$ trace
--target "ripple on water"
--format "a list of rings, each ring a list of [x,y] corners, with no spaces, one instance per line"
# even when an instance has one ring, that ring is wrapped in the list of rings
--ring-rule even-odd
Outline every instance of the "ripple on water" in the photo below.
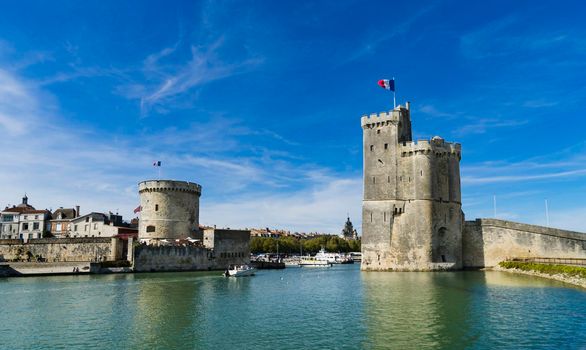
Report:
[[[441,349],[580,348],[586,345],[583,336],[586,332],[586,292],[529,276],[517,276],[500,272],[418,273],[361,273],[356,265],[321,269],[289,269],[278,271],[260,271],[255,277],[238,279],[220,277],[218,272],[55,277],[0,280],[0,292],[4,296],[0,308],[5,321],[0,329],[1,348],[16,349],[22,348],[81,349],[98,346],[104,348],[251,349]]]

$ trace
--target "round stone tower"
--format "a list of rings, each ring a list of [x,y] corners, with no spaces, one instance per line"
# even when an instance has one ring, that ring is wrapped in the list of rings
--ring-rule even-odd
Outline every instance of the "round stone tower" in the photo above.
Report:
[[[183,181],[163,180],[147,180],[139,183],[139,191],[141,210],[141,217],[139,223],[139,239],[184,239],[188,237],[193,237],[199,232],[199,200],[201,193],[201,186],[195,183]]]

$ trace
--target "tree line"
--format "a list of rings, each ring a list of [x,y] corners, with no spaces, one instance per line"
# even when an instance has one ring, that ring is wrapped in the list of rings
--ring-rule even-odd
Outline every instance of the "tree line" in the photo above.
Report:
[[[352,252],[360,252],[361,248],[361,244],[360,240],[346,240],[337,236],[331,235],[317,236],[319,237],[301,239],[291,236],[286,236],[278,238],[260,237],[252,237],[250,243],[251,252],[256,254],[259,253],[276,253],[278,248],[278,253],[296,254],[300,254],[302,249],[304,255],[317,253],[322,247],[328,252],[341,252],[345,253]]]

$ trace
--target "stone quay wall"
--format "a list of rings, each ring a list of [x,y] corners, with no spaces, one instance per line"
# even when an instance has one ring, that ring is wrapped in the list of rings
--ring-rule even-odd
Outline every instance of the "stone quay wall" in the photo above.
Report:
[[[190,246],[157,246],[141,245],[134,248],[134,270],[138,272],[171,271],[192,271],[218,269],[214,261],[213,252],[204,247]]]
[[[36,261],[38,257],[47,262],[63,262],[98,261],[109,260],[112,256],[112,238],[97,238],[71,238],[49,239],[35,239],[24,243],[20,240],[0,240],[0,260],[9,261],[26,261],[30,257],[30,261]]]
[[[495,267],[500,262],[512,258],[531,258],[536,257],[559,258],[586,258],[586,234],[577,232],[495,219],[477,219],[473,221],[466,221],[464,226],[463,239],[463,266],[470,268]]]
[[[204,234],[203,246],[187,246],[174,245],[166,246],[140,245],[134,248],[134,269],[138,272],[171,271],[223,270],[234,264],[250,264],[250,231],[244,230],[212,229],[205,229]]]

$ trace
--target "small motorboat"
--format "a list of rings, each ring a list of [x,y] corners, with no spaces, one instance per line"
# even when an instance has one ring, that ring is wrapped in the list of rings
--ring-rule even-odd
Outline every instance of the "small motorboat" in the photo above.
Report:
[[[248,265],[230,265],[228,269],[225,270],[224,275],[226,277],[239,277],[250,276],[254,275],[257,269]]]

